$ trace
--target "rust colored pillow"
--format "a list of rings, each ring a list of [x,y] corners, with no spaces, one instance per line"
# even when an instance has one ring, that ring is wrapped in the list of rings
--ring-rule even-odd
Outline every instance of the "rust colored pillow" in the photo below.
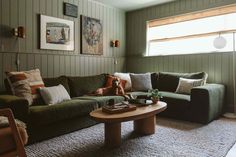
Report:
[[[109,75],[107,76],[107,80],[105,86],[105,87],[109,87],[112,86],[112,81],[116,78],[118,78],[118,77],[113,76]],[[121,84],[121,85],[124,89],[127,81],[125,80],[120,79],[119,77]]]

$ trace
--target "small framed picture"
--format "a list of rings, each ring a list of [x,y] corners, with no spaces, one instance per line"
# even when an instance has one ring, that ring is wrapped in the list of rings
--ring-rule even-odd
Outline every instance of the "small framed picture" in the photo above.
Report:
[[[43,15],[40,15],[40,49],[62,50],[74,51],[74,21],[67,20],[59,18],[52,17]]]
[[[63,11],[64,15],[70,16],[76,18],[78,17],[78,6],[76,6],[76,5],[64,2],[63,5]]]

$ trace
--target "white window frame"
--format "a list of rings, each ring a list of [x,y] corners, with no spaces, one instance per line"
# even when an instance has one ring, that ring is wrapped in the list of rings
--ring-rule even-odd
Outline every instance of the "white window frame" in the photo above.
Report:
[[[207,10],[190,13],[174,16],[168,17],[150,21],[147,22],[147,27],[146,46],[146,56],[152,56],[154,55],[149,55],[149,51],[150,43],[154,41],[168,41],[182,39],[194,38],[198,38],[203,37],[216,35],[221,34],[226,34],[236,32],[236,29],[229,30],[225,30],[214,32],[210,32],[206,33],[189,35],[183,36],[174,37],[157,39],[149,40],[148,37],[148,29],[151,27],[161,26],[165,25],[172,24],[180,22],[184,22],[186,21],[199,19],[209,17],[216,16],[233,13],[236,13],[236,4],[232,4],[234,5],[229,5],[212,9],[207,9]],[[175,54],[173,55],[177,55],[179,54]],[[158,56],[158,54],[155,55]],[[193,53],[188,53],[191,54]]]

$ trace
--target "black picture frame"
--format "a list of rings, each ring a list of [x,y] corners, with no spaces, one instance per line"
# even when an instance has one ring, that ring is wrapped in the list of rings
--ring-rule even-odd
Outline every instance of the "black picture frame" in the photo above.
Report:
[[[64,2],[63,5],[63,14],[67,16],[70,16],[76,18],[78,17],[78,6],[76,5]]]

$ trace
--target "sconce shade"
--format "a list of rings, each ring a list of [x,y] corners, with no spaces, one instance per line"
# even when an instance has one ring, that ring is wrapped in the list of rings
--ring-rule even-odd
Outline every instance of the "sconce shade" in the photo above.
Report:
[[[115,47],[119,47],[120,45],[120,44],[119,40],[115,40]]]
[[[20,38],[25,38],[25,28],[23,26],[19,26],[19,27],[13,29],[13,35]]]
[[[226,39],[224,37],[220,36],[219,36],[214,39],[214,43],[213,43],[215,48],[217,49],[221,49],[225,47],[226,45]]]
[[[119,40],[113,40],[110,42],[110,46],[113,47],[119,47],[120,45],[120,44]]]

